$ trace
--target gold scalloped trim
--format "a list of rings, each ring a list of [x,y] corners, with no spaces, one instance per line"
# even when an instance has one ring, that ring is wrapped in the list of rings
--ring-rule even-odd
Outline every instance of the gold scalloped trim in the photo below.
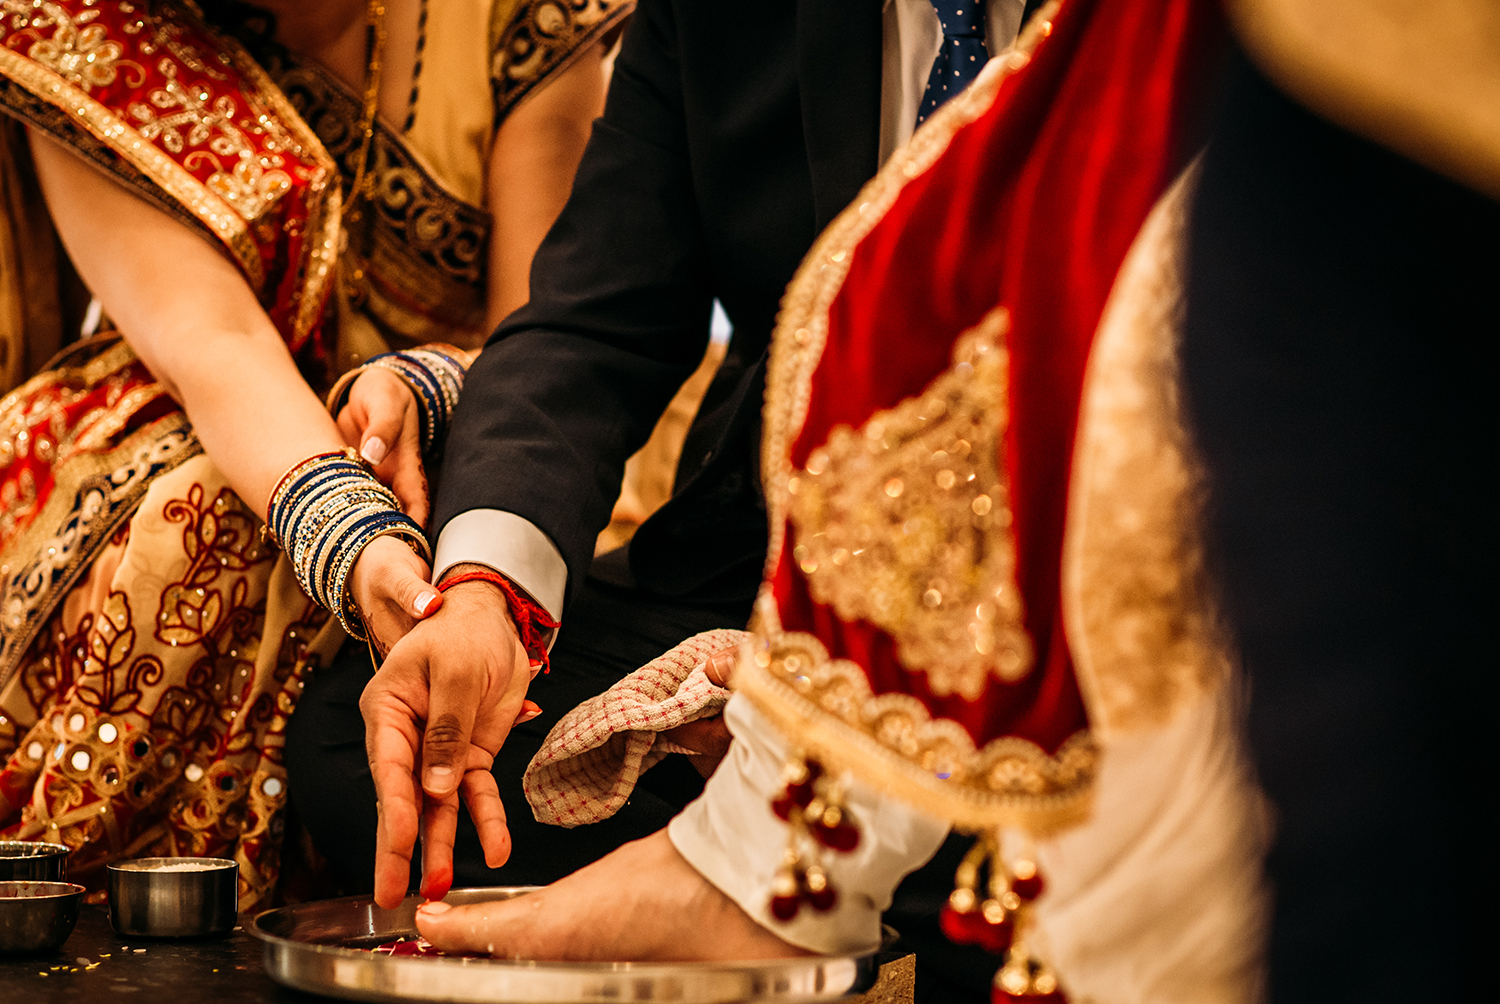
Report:
[[[978,749],[965,729],[949,719],[933,719],[921,701],[907,694],[874,695],[862,669],[853,661],[833,658],[812,634],[780,631],[774,595],[763,585],[752,627],[753,637],[741,654],[731,685],[745,695],[808,755],[837,771],[848,770],[888,794],[965,829],[1021,827],[1033,832],[1048,832],[1080,822],[1088,816],[1100,750],[1087,730],[1072,735],[1053,756],[1018,736],[999,738]]]

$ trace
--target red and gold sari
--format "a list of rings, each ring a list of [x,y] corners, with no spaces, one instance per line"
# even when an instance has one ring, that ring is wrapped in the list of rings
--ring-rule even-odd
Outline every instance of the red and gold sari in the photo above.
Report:
[[[200,447],[185,414],[117,333],[79,341],[0,403],[0,830],[9,838],[57,840],[73,848],[69,875],[97,890],[112,859],[152,855],[215,855],[239,860],[242,910],[266,903],[277,878],[287,779],[280,759],[284,731],[307,672],[336,651],[344,636],[299,589],[287,563],[260,542],[259,523]],[[379,122],[369,155],[373,194],[358,224],[344,228],[339,206],[358,144],[359,99],[325,72],[279,51],[254,60],[244,47],[172,0],[0,0],[0,126],[8,179],[27,181],[24,126],[51,136],[210,241],[239,266],[315,393],[371,352],[434,340],[457,341],[482,329],[489,219],[482,200],[484,160],[500,118],[524,95],[619,23],[633,4],[602,0],[576,6],[561,23],[536,4],[483,0],[435,13],[426,27],[432,71],[404,129]],[[33,267],[53,236],[5,231],[0,242]],[[358,251],[362,267],[335,290],[335,258],[341,247]],[[473,31],[474,17],[489,17],[489,33]]]

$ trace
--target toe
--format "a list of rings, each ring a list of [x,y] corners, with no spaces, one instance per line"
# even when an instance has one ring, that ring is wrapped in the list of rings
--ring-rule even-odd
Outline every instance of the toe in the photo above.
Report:
[[[419,933],[436,947],[446,952],[494,955],[498,957],[529,957],[520,941],[525,937],[526,927],[521,900],[509,900],[453,907],[441,902],[426,903],[417,909],[416,920]]]

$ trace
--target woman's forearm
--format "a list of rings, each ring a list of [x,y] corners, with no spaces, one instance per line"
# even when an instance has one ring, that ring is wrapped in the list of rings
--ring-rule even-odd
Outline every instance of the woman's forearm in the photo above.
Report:
[[[604,45],[598,44],[524,100],[508,115],[497,132],[488,167],[488,201],[493,220],[487,281],[487,321],[490,328],[528,300],[530,264],[542,240],[564,207],[595,118],[602,113],[605,85],[603,67]]]
[[[268,496],[281,476],[297,462],[315,453],[341,448],[345,443],[333,421],[295,367],[283,343],[272,328],[269,335],[205,330],[188,358],[175,359],[165,365],[146,360],[155,373],[164,368],[172,371],[176,397],[183,405],[204,448],[244,501],[263,519]]]
[[[205,450],[244,501],[262,518],[270,491],[287,468],[311,454],[344,446],[335,424],[297,370],[281,338],[237,268],[209,241],[121,186],[50,140],[34,135],[31,144],[41,185],[58,231],[82,277],[151,372],[182,403]]]

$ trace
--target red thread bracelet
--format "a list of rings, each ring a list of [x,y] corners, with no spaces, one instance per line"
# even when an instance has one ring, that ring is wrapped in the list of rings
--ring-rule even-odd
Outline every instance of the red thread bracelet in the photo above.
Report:
[[[544,632],[554,630],[559,626],[540,605],[518,590],[510,580],[500,573],[487,570],[476,570],[462,573],[445,579],[435,587],[441,593],[456,585],[473,581],[483,581],[497,586],[506,597],[510,613],[520,633],[520,639],[532,663],[540,665],[542,674],[551,672]]]

